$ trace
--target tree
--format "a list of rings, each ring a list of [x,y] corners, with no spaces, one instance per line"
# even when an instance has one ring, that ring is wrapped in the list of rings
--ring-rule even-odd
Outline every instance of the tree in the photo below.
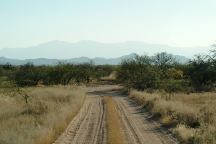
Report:
[[[22,66],[21,65],[18,71],[15,75],[15,80],[17,85],[20,86],[32,86],[37,85],[39,80],[40,80],[40,78],[38,70],[33,64],[29,63],[26,64]]]
[[[210,60],[215,67],[216,67],[216,44],[212,45],[213,48],[210,50],[210,55],[208,56],[209,58],[209,62]]]
[[[210,90],[214,88],[214,84],[216,80],[216,68],[214,64],[209,60],[207,56],[197,55],[190,63],[187,70],[187,75],[189,76],[192,86],[196,89],[194,90],[201,91],[206,91]]]
[[[160,70],[161,70],[163,74],[165,73],[166,69],[167,69],[175,62],[173,57],[165,52],[161,52],[163,53],[157,53],[153,58],[154,63],[159,69]]]
[[[143,55],[145,56],[136,56],[135,58],[123,61],[117,73],[117,79],[118,81],[123,83],[126,87],[131,88],[135,88],[141,90],[152,88],[153,89],[157,87],[157,83],[158,79],[157,73],[154,67],[151,65],[152,61],[150,58],[150,57]]]

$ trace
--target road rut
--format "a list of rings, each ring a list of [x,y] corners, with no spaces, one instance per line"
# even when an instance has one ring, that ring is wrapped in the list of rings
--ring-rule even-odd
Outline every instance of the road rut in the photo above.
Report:
[[[104,105],[101,97],[99,96],[92,96],[87,98],[81,110],[69,125],[65,132],[56,140],[54,144],[105,144],[106,142],[106,135],[105,120]]]
[[[108,134],[114,130],[110,130],[106,128],[110,122],[106,121],[110,119],[106,117],[107,110],[110,110],[109,105],[106,105],[107,102],[105,97],[110,97],[113,102],[111,103],[112,109],[113,107],[116,109],[116,113],[113,113],[113,117],[117,117],[120,122],[120,130],[116,130],[114,135],[120,131],[119,135],[121,135],[123,140],[121,143],[130,144],[177,144],[178,142],[171,136],[169,132],[163,129],[160,124],[154,121],[149,120],[148,114],[141,111],[140,107],[135,104],[135,103],[125,96],[121,95],[117,86],[110,86],[108,87],[104,86],[102,87],[90,88],[88,95],[84,104],[80,111],[77,115],[72,121],[69,125],[65,132],[58,138],[54,144],[104,144],[109,142],[108,138]],[[116,142],[111,142],[114,144]],[[110,116],[110,114],[107,115]]]
[[[153,121],[149,121],[148,118],[147,114],[144,113],[140,111],[139,107],[137,106],[127,98],[123,97],[114,97],[114,101],[115,100],[117,104],[117,108],[123,124],[124,133],[125,133],[127,140],[125,141],[129,144],[177,144],[176,140],[167,132],[160,127],[162,126],[158,123]]]

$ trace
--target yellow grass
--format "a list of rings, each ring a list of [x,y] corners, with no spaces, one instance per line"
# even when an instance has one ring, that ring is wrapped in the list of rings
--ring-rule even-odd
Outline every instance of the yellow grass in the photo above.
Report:
[[[0,143],[5,144],[50,144],[63,132],[67,125],[76,114],[79,110],[82,105],[85,98],[85,93],[84,88],[78,87],[71,87],[56,86],[52,87],[37,87],[27,88],[28,95],[30,95],[29,102],[30,103],[26,104],[22,97],[18,96],[11,97],[6,95],[0,94]]]
[[[183,124],[178,124],[180,125],[176,125],[178,126],[174,129],[173,130],[174,135],[180,139],[182,143],[193,143],[193,138],[195,135],[195,130],[196,129],[187,127]]]
[[[116,78],[117,72],[115,71],[113,71],[109,76],[101,77],[101,80],[110,81],[116,80]]]
[[[172,132],[184,143],[193,143],[208,144],[216,143],[216,92],[194,93],[189,94],[181,93],[175,93],[171,98],[167,100],[168,94],[160,92],[149,93],[132,90],[130,93],[130,97],[136,100],[140,104],[142,105],[152,113],[162,116],[160,118],[161,122],[165,125],[176,125],[172,128]]]
[[[108,139],[108,144],[122,144],[124,143],[123,139],[124,141],[123,133],[121,131],[121,123],[119,119],[118,113],[116,109],[116,105],[115,101],[113,101],[112,97],[105,97],[104,100],[106,107],[106,113],[107,111],[106,115],[107,127],[108,137],[107,141]]]

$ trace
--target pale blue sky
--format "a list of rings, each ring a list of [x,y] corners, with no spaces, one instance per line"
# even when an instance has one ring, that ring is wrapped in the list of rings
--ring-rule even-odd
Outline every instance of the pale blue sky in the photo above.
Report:
[[[104,42],[142,41],[148,43],[161,44],[165,44],[173,46],[208,46],[215,42],[216,38],[216,0],[0,0],[0,48],[11,47],[24,47],[34,45],[45,42],[55,40],[74,42],[81,40],[92,40]]]

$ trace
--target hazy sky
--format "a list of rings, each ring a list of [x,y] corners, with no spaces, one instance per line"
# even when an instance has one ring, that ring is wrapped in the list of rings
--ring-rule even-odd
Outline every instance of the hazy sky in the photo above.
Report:
[[[29,46],[48,41],[59,40],[73,42],[81,40],[92,40],[104,42],[144,41],[143,42],[159,44],[166,44],[174,46],[208,46],[215,42],[216,38],[216,0],[0,0],[0,48],[11,47],[22,47]]]

